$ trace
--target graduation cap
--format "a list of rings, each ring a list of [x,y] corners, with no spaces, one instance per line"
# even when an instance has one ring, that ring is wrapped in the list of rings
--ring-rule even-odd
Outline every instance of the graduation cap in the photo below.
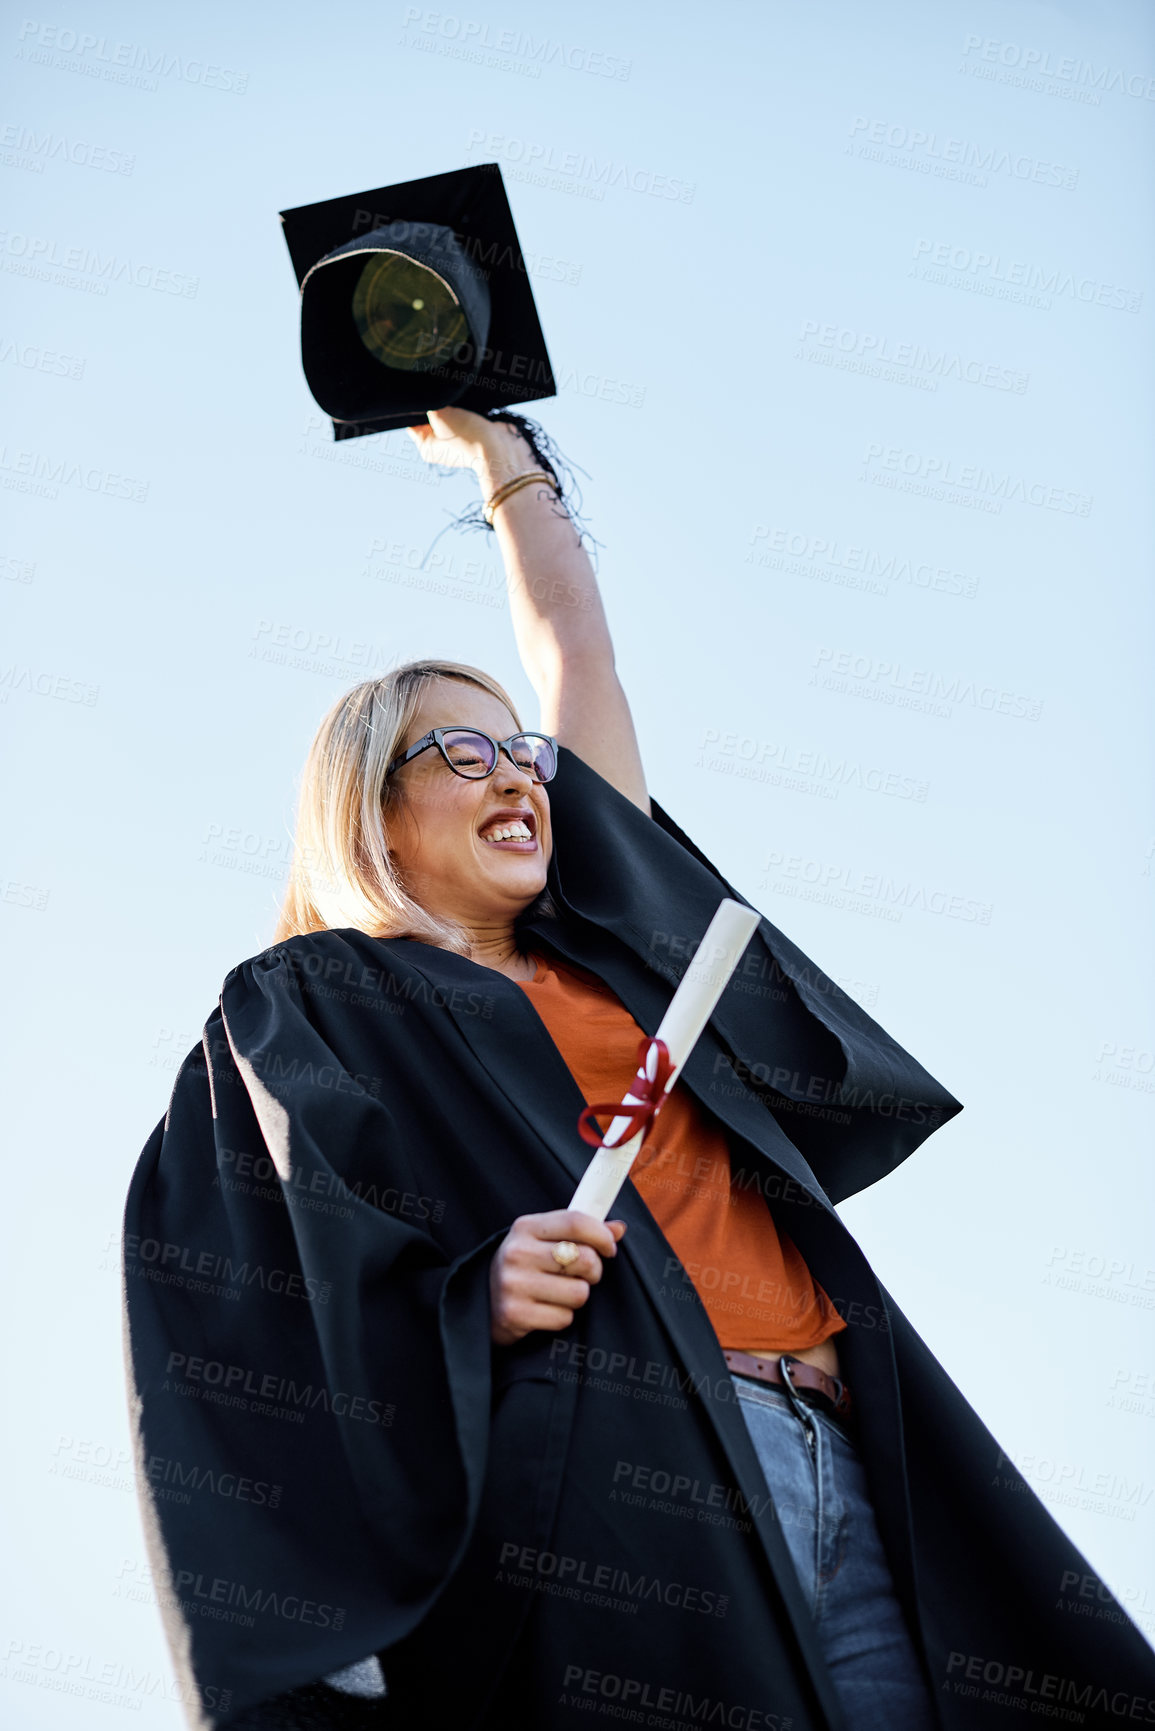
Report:
[[[332,418],[336,440],[422,423],[427,410],[455,406],[480,412],[555,395],[555,382],[498,163],[485,164],[280,212],[280,218],[301,293],[301,348],[305,378],[318,405]]]

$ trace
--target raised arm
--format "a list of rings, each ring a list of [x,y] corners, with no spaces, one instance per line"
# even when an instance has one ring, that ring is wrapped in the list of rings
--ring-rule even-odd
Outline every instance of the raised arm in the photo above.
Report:
[[[572,520],[549,484],[523,486],[498,507],[493,523],[505,567],[511,616],[521,663],[541,702],[541,727],[568,747],[648,815],[652,814],[632,716],[616,670],[612,641],[592,566]],[[409,429],[424,458],[435,463],[474,468],[484,499],[513,476],[539,466],[523,436],[510,423],[490,421],[469,411],[449,409],[429,414],[430,425]]]

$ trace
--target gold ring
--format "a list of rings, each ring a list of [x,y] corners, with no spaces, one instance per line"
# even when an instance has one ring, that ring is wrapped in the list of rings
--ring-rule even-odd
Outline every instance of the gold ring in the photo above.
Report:
[[[564,1270],[577,1260],[580,1254],[579,1247],[570,1241],[561,1241],[553,1245],[551,1254],[556,1263]]]

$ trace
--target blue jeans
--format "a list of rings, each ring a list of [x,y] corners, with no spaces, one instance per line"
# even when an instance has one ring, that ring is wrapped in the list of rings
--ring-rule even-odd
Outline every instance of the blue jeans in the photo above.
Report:
[[[862,1460],[847,1430],[823,1411],[792,1398],[785,1389],[734,1374],[733,1380],[742,1416],[750,1434],[807,1603],[814,1618],[830,1675],[845,1711],[848,1731],[937,1731],[939,1723],[900,1602],[897,1597],[871,1505]]]

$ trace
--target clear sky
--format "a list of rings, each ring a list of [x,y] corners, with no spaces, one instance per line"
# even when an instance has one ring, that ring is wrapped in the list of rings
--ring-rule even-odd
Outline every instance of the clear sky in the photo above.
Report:
[[[63,1692],[47,1647],[105,1666],[170,1677],[128,1476],[116,1248],[127,1178],[229,968],[270,941],[302,759],[319,717],[343,688],[396,661],[433,653],[488,667],[538,720],[515,650],[491,536],[447,533],[425,572],[421,557],[475,483],[424,469],[404,433],[335,446],[300,374],[296,291],[277,210],[484,160],[501,163],[561,390],[532,409],[576,465],[651,791],[732,881],[966,1104],[892,1177],[840,1210],[886,1286],[1094,1567],[1155,1637],[1155,1260],[1150,1172],[1155,1040],[1150,991],[1155,842],[1150,773],[1152,137],[1155,17],[1141,0],[982,3],[566,5],[514,0],[452,12],[398,4],[156,7],[53,2],[0,23],[3,95],[0,370],[3,379],[0,720],[6,734],[3,881],[8,1129],[4,1260],[15,1416],[2,1435],[18,1565],[6,1568],[4,1626],[36,1684],[7,1681],[14,1725],[177,1727],[180,1708],[147,1689],[131,1710]]]

